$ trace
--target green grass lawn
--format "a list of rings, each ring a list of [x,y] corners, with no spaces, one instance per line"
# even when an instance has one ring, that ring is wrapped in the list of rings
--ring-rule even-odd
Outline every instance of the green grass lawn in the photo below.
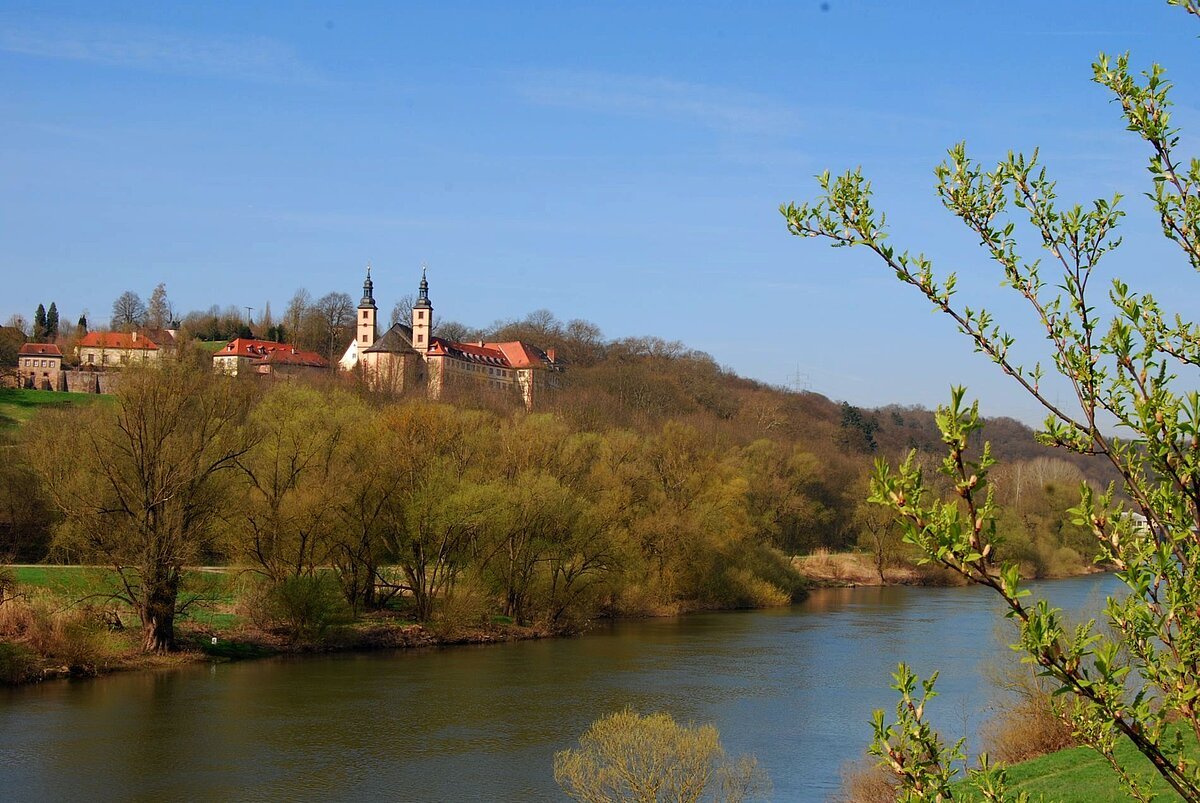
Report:
[[[47,590],[60,595],[74,599],[81,599],[87,596],[111,593],[119,587],[118,580],[110,570],[100,568],[71,566],[21,566],[14,569],[17,581],[21,585]]]
[[[112,570],[99,567],[62,566],[39,565],[14,567],[16,579],[21,586],[45,590],[72,601],[93,597],[98,600],[122,588],[118,577]],[[229,612],[235,603],[239,576],[237,571],[187,570],[184,577],[184,588],[181,593],[181,601],[188,598],[199,598],[198,602],[187,606],[186,618],[201,624],[220,629],[236,626],[240,618],[236,614]]]
[[[1008,770],[1009,793],[1028,792],[1032,801],[1044,800],[1065,803],[1123,803],[1131,798],[1107,763],[1099,754],[1087,747],[1076,747],[1011,766]],[[1128,740],[1123,740],[1116,751],[1118,762],[1125,767],[1151,791],[1156,801],[1182,800],[1161,778],[1147,759],[1138,752]],[[965,796],[965,800],[982,800],[977,796]]]
[[[219,340],[217,341],[198,341],[197,345],[202,349],[211,353],[215,353],[224,347],[229,341],[225,340]]]
[[[103,397],[96,394],[57,392],[53,391],[0,388],[0,428],[11,428],[31,419],[39,410],[51,407],[62,407],[93,403]]]

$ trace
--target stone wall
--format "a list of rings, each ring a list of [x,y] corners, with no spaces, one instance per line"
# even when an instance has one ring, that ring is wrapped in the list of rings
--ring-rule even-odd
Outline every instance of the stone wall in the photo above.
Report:
[[[119,380],[119,374],[112,372],[102,372],[79,370],[62,371],[62,375],[65,379],[65,388],[59,387],[69,392],[109,394],[113,392]]]

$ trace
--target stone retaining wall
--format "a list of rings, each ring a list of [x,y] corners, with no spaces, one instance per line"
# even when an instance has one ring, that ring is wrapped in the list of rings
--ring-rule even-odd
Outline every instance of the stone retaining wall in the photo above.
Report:
[[[119,380],[119,374],[111,372],[101,372],[77,370],[62,371],[63,379],[60,383],[60,390],[83,393],[97,393],[108,394],[113,392]]]

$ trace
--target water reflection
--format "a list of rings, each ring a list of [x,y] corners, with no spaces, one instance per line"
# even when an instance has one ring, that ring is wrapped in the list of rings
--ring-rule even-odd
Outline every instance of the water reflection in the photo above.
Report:
[[[754,752],[767,767],[780,800],[822,800],[836,787],[842,761],[861,755],[868,739],[871,709],[894,704],[886,685],[897,660],[906,659],[921,672],[943,671],[934,719],[952,733],[974,732],[986,701],[984,669],[1008,653],[994,634],[998,602],[979,589],[888,589],[820,590],[805,604],[781,610],[713,614],[618,624],[577,639],[393,653],[275,660],[50,684],[0,693],[0,773],[14,796],[65,799],[142,799],[389,798],[403,800],[557,800],[551,773],[552,753],[570,744],[594,718],[628,704],[641,711],[666,710],[678,719],[716,722],[731,752]],[[1068,608],[1098,607],[1111,578],[1084,578],[1045,585],[1052,599]]]

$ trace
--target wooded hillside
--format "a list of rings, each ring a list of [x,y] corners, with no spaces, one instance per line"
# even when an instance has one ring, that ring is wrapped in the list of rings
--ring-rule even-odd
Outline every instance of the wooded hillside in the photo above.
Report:
[[[606,341],[594,325],[581,321],[562,322],[543,311],[519,320],[476,331],[453,322],[441,323],[439,334],[460,339],[519,339],[555,350],[566,369],[532,416],[513,397],[472,388],[448,388],[443,406],[459,411],[445,431],[479,444],[479,455],[536,432],[549,451],[573,466],[583,442],[615,462],[604,475],[630,495],[628,504],[608,518],[622,520],[623,572],[639,567],[617,585],[637,587],[662,604],[691,598],[728,604],[761,579],[786,596],[795,588],[794,578],[779,576],[784,558],[820,549],[841,550],[867,545],[879,523],[864,503],[869,470],[877,456],[894,458],[912,448],[929,457],[931,475],[940,448],[931,411],[894,406],[868,411],[809,392],[796,392],[737,376],[703,353],[653,337]],[[997,475],[997,492],[1018,502],[1009,530],[1010,549],[1031,566],[1034,574],[1071,572],[1091,558],[1075,543],[1070,525],[1048,504],[1071,496],[1081,480],[1107,483],[1102,467],[1077,456],[1063,457],[1036,443],[1031,430],[1010,418],[991,420],[985,433],[1006,469]],[[21,562],[70,557],[52,546],[56,519],[26,459],[7,461],[0,472],[0,550]],[[279,425],[303,414],[308,432],[319,425],[338,428],[341,416],[377,421],[424,420],[426,403],[419,397],[399,399],[374,396],[347,374],[333,374],[313,385],[318,395],[337,396],[324,420],[276,387],[253,387],[253,408],[279,409]],[[482,487],[503,481],[504,462],[480,458],[472,466],[471,481]],[[733,584],[702,566],[705,553],[749,574]],[[329,465],[330,481],[343,481],[356,466],[354,454]],[[418,459],[406,449],[396,453],[374,450],[370,459],[389,470],[388,462]],[[57,416],[56,427],[98,426],[73,410]],[[244,560],[246,553],[230,548],[209,555],[212,560]],[[717,517],[696,512],[695,500],[711,501]],[[24,427],[11,429],[5,437],[21,442]],[[17,444],[10,451],[21,456],[34,446]],[[191,370],[203,372],[204,360],[196,359]],[[629,532],[643,533],[630,543]]]

